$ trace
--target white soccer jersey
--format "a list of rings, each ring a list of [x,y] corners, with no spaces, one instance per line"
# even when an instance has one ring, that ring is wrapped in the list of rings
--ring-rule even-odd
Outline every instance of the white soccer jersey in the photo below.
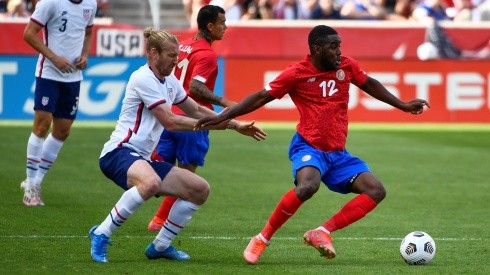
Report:
[[[37,3],[36,8],[31,17],[31,21],[43,27],[43,37],[45,45],[49,47],[55,54],[62,56],[73,63],[81,55],[86,28],[93,27],[93,24],[97,6],[96,0],[83,0],[79,3],[75,3],[68,0],[42,0]],[[50,61],[40,54],[38,60],[36,68],[35,76],[63,82],[73,82],[82,80],[82,73],[79,69],[72,73],[61,73]]]
[[[172,104],[180,103],[187,99],[187,94],[177,78],[172,74],[166,77],[163,82],[158,79],[151,70],[148,63],[131,74],[126,88],[121,111],[115,130],[111,134],[110,140],[106,142],[100,156],[102,157],[119,146],[125,146],[133,149],[143,157],[149,160],[152,152],[158,143],[161,134],[164,128],[150,110],[161,104],[167,104],[170,108]]]

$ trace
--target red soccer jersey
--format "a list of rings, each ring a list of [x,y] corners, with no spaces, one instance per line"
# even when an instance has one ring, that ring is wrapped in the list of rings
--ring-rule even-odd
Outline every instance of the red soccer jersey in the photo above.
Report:
[[[195,41],[193,37],[182,42],[179,46],[180,51],[178,59],[178,63],[174,71],[174,75],[179,79],[187,93],[191,97],[199,104],[207,107],[213,109],[212,103],[202,101],[194,97],[189,91],[189,87],[191,79],[196,79],[204,83],[212,91],[214,91],[215,84],[218,72],[217,57],[209,42],[207,42],[204,38],[200,38]],[[185,114],[177,106],[173,106],[172,110],[177,114]]]
[[[281,98],[288,93],[300,113],[300,120],[297,126],[297,131],[310,145],[319,150],[326,151],[344,150],[346,141],[348,125],[348,113],[349,91],[350,83],[360,86],[366,82],[367,75],[359,66],[358,62],[350,57],[344,56],[341,57],[341,64],[339,69],[325,72],[318,71],[310,62],[310,55],[303,60],[295,63],[289,66],[275,79],[266,87],[270,94],[276,98]]]

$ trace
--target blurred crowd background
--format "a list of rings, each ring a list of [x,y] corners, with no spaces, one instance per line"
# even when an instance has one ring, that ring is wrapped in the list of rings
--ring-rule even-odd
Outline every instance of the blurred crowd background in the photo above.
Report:
[[[188,26],[194,27],[196,13],[202,5],[211,4],[222,6],[226,11],[227,21],[255,20],[274,19],[284,20],[311,19],[358,20],[383,20],[431,22],[444,20],[462,22],[471,22],[490,21],[490,0],[161,0],[179,7],[187,20]],[[27,17],[31,14],[38,0],[0,0],[0,18]],[[97,17],[113,17],[116,23],[119,15],[111,12],[111,5],[121,5],[124,0],[98,0],[98,7]]]

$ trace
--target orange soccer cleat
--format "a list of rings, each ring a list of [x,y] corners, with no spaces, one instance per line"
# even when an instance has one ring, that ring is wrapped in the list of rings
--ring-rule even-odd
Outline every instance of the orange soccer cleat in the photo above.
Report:
[[[332,244],[332,239],[330,234],[318,229],[313,229],[315,230],[310,230],[305,233],[303,237],[305,244],[315,247],[320,253],[322,257],[324,257],[327,259],[332,259],[336,256],[336,252]]]
[[[259,236],[254,236],[250,241],[243,254],[244,259],[247,263],[252,264],[257,264],[261,255],[264,251],[264,250],[269,245],[259,238]]]

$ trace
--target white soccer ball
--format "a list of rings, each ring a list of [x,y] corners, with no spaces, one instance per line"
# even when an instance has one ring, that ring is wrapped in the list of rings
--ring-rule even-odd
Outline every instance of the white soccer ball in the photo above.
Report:
[[[434,241],[432,237],[428,234],[424,232],[420,231],[414,231],[405,236],[401,243],[400,248],[400,254],[407,264],[414,265],[423,265],[427,264],[432,260],[435,255],[436,251],[436,246]]]
[[[425,42],[417,47],[417,55],[420,60],[434,60],[439,58],[439,52],[436,46],[433,44],[429,42]]]

